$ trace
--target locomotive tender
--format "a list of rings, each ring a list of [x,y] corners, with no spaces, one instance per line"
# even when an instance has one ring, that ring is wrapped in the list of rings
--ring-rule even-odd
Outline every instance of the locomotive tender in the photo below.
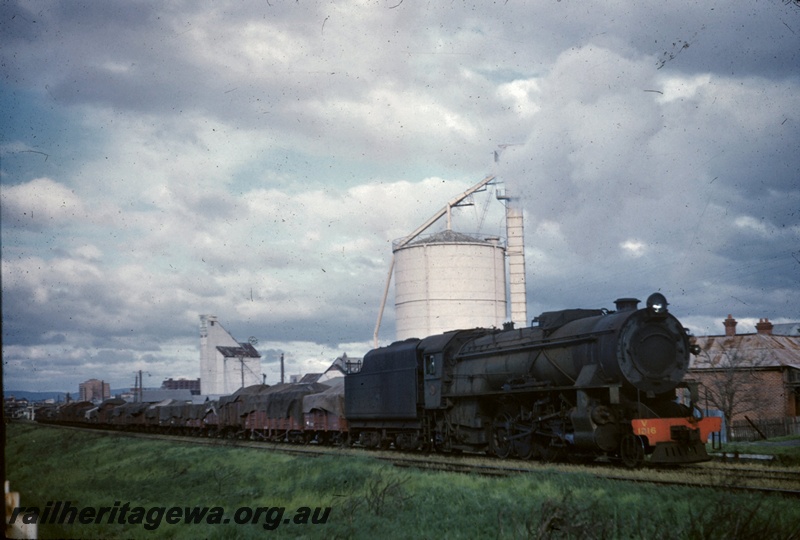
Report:
[[[667,300],[659,293],[652,294],[643,309],[638,309],[639,299],[617,299],[616,311],[576,309],[542,313],[536,326],[521,328],[457,330],[420,339],[410,339],[371,351],[364,357],[362,369],[345,377],[345,414],[353,441],[367,447],[396,447],[409,450],[421,448],[449,451],[487,451],[499,457],[554,459],[560,456],[594,458],[603,456],[621,460],[626,466],[639,466],[645,459],[658,464],[690,463],[708,460],[705,445],[711,432],[720,431],[720,418],[702,418],[692,404],[697,400],[697,385],[684,381],[692,349],[687,331],[667,309]],[[678,403],[677,389],[686,388],[692,402],[688,406]]]

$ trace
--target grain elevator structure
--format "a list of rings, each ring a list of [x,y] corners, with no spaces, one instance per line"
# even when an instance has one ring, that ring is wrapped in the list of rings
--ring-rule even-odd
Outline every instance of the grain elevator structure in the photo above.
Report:
[[[378,334],[392,276],[395,281],[395,303],[396,339],[421,338],[456,329],[501,327],[510,319],[518,326],[527,326],[524,249],[522,213],[513,197],[498,194],[497,198],[506,204],[506,228],[508,246],[498,237],[485,237],[453,231],[451,227],[451,210],[472,194],[482,189],[496,178],[490,175],[450,201],[440,211],[409,235],[393,242],[393,255],[374,335],[374,346],[378,346]],[[430,226],[445,215],[448,224],[443,232],[422,235]]]
[[[506,316],[505,248],[498,238],[484,239],[450,230],[446,230],[416,240],[393,249],[395,260],[395,299],[396,339],[400,340],[412,337],[423,337],[459,328],[464,328],[501,326]]]
[[[219,322],[216,316],[210,315],[200,315],[200,359],[201,393],[205,395],[229,395],[244,387],[258,384],[262,382],[260,360],[261,356],[250,342],[238,343]]]

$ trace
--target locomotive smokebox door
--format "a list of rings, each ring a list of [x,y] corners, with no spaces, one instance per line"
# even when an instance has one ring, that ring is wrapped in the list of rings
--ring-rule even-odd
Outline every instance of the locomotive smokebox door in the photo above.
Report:
[[[442,383],[443,357],[441,353],[429,354],[424,355],[423,364],[424,376],[423,380],[424,384],[425,404],[426,409],[442,408]]]

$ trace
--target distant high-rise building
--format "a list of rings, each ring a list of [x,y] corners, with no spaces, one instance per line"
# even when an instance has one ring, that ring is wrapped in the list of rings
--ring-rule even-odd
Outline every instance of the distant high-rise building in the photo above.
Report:
[[[200,315],[200,376],[202,393],[208,395],[225,395],[233,393],[240,388],[261,383],[261,374],[260,355],[251,343],[239,343],[227,332],[213,315]]]
[[[79,393],[81,401],[101,401],[111,397],[110,386],[109,384],[97,379],[90,379],[82,383],[79,384]]]

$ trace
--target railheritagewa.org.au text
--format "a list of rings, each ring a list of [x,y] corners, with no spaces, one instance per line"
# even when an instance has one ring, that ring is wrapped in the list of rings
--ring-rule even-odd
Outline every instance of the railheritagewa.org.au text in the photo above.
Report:
[[[117,501],[111,506],[76,506],[70,501],[49,501],[44,508],[22,506],[14,508],[10,516],[10,524],[18,523],[44,525],[102,524],[107,525],[139,525],[148,530],[155,530],[164,525],[217,525],[230,524],[260,526],[267,530],[273,530],[282,525],[325,525],[330,517],[331,507],[299,507],[293,510],[278,506],[239,507],[231,513],[219,506],[157,506],[145,507]]]

